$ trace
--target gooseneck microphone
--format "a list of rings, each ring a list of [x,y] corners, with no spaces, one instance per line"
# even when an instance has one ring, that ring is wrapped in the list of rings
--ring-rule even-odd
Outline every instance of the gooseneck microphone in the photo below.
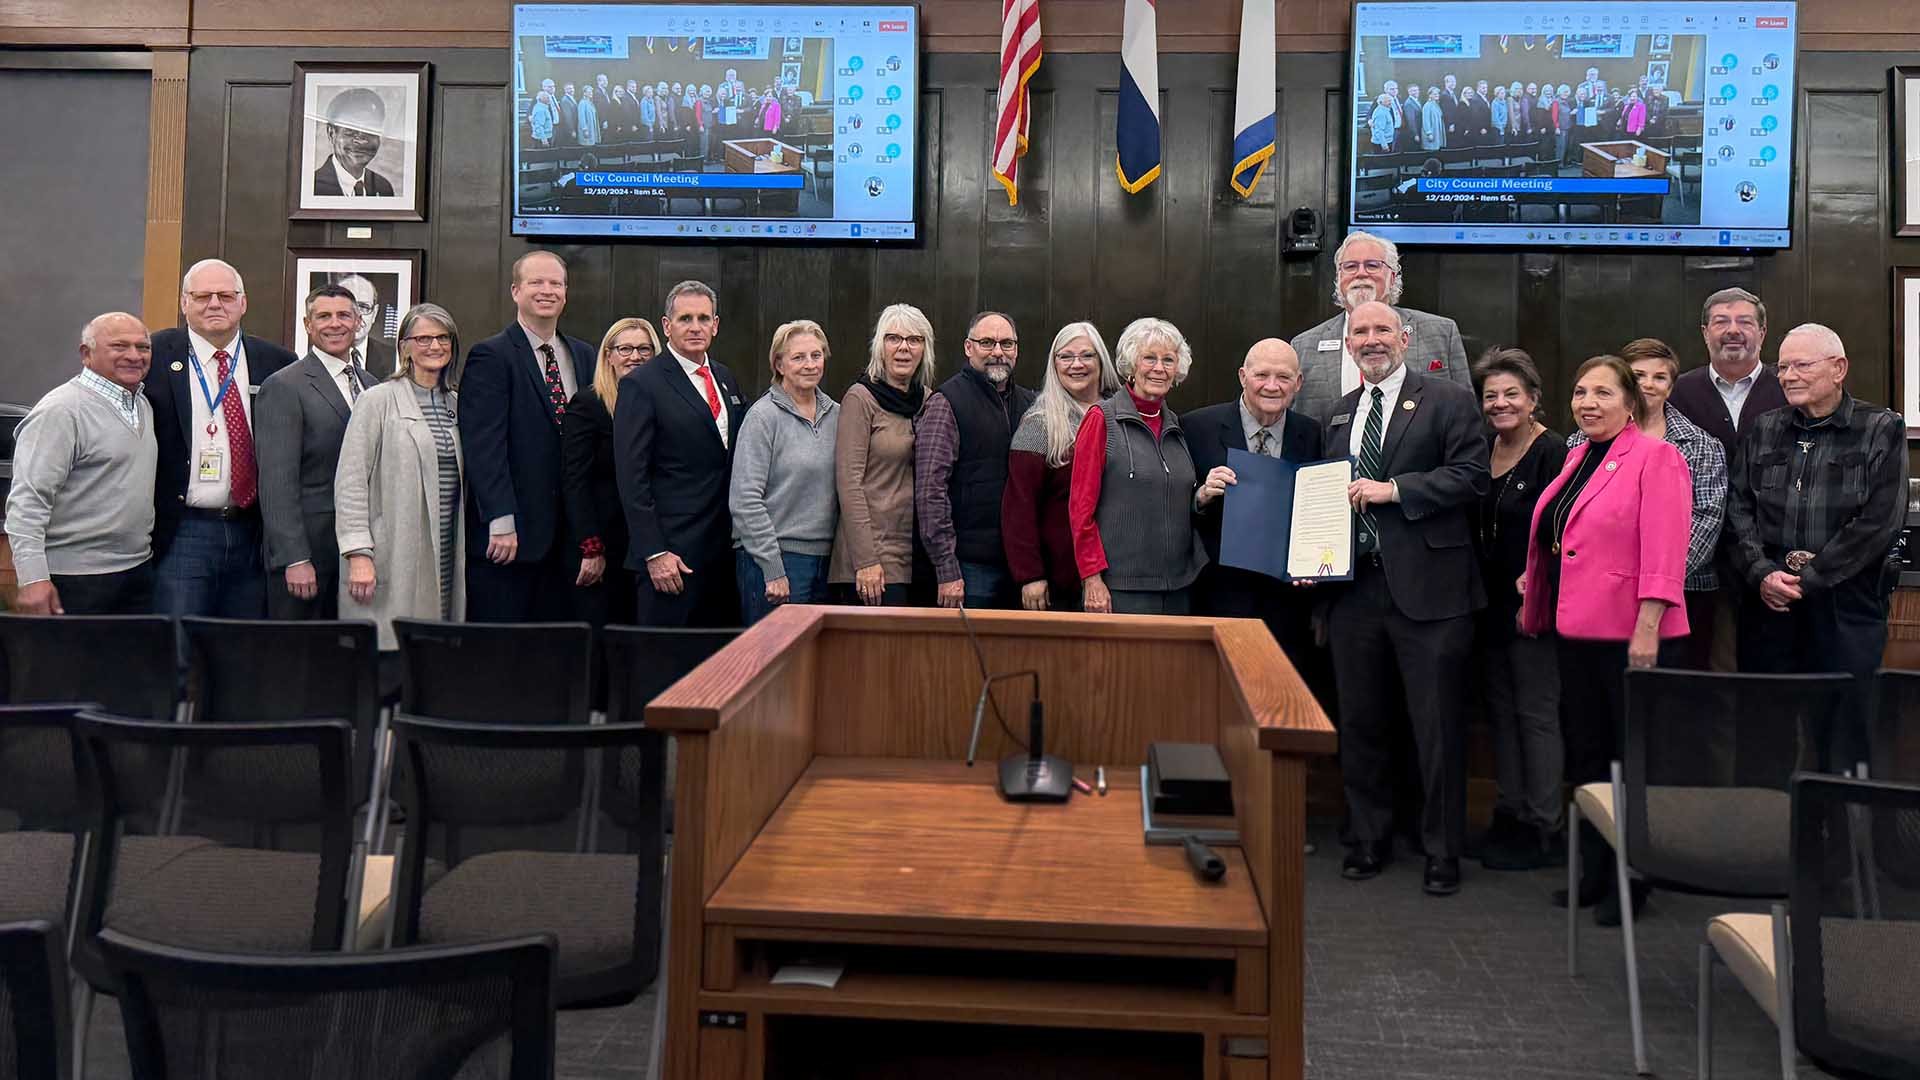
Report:
[[[991,704],[1006,736],[1017,745],[1019,740],[1008,726],[991,694],[994,683],[1006,679],[1029,678],[1033,683],[1027,744],[1023,751],[1010,754],[1001,759],[998,770],[998,790],[1003,798],[1012,802],[1065,802],[1072,792],[1073,776],[1071,764],[1059,757],[1045,754],[1043,707],[1037,670],[1032,669],[998,674],[988,672],[983,651],[963,605],[957,610],[979,666],[983,682],[974,709],[966,763],[970,768],[974,763],[985,710]]]

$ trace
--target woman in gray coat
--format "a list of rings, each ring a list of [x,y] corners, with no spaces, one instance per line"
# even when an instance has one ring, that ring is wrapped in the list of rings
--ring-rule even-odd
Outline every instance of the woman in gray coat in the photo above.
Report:
[[[462,456],[457,432],[455,399],[446,378],[459,348],[456,324],[438,304],[422,303],[409,310],[400,324],[397,370],[388,381],[361,394],[353,406],[335,477],[336,533],[344,562],[339,606],[342,618],[371,618],[378,624],[380,650],[397,650],[391,622],[395,617],[459,621],[465,616],[464,549],[461,533]]]

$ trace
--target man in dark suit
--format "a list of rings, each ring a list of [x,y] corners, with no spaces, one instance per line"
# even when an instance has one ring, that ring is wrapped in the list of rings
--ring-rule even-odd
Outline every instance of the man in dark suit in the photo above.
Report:
[[[385,304],[372,282],[361,274],[350,274],[337,282],[352,295],[359,318],[359,329],[353,345],[357,360],[377,381],[393,375],[397,360],[396,347],[377,333],[385,319]]]
[[[274,373],[262,386],[256,402],[261,511],[265,540],[267,611],[273,619],[337,619],[338,550],[335,532],[334,479],[347,422],[361,391],[375,384],[374,378],[353,361],[352,353],[359,317],[354,295],[341,285],[321,285],[305,298],[303,322],[310,345],[307,357]]]
[[[188,329],[171,328],[152,334],[153,364],[144,388],[154,412],[158,460],[154,490],[155,611],[161,614],[259,618],[265,614],[265,589],[253,415],[254,395],[267,378],[297,359],[286,348],[241,332],[240,321],[248,308],[244,284],[236,269],[219,259],[196,262],[183,277],[181,305]]]
[[[333,152],[313,174],[313,194],[323,196],[395,196],[392,183],[369,167],[380,148],[384,127],[384,102],[374,91],[363,88],[351,88],[337,95],[328,106],[325,128]]]
[[[1259,341],[1249,350],[1238,373],[1242,393],[1232,401],[1196,409],[1182,417],[1190,454],[1203,485],[1223,488],[1238,482],[1227,462],[1228,450],[1248,451],[1302,464],[1317,460],[1322,447],[1322,426],[1312,417],[1288,410],[1299,387],[1299,360],[1289,344],[1275,337]],[[1223,512],[1220,501],[1212,500],[1196,511],[1196,524],[1209,560],[1195,586],[1197,612],[1209,616],[1262,619],[1329,712],[1333,712],[1325,650],[1314,645],[1309,622],[1310,594],[1258,573],[1220,565],[1220,546]]]
[[[559,426],[568,400],[594,377],[595,349],[586,342],[563,334],[558,327],[567,297],[567,267],[557,255],[536,249],[513,262],[510,291],[517,310],[516,322],[468,351],[461,383],[458,420],[466,470],[465,520],[468,551],[466,573],[468,617],[475,621],[515,622],[571,619],[571,589],[579,557],[564,540]]]
[[[1397,249],[1389,240],[1356,230],[1345,237],[1335,254],[1336,282],[1335,299],[1342,312],[1295,337],[1291,343],[1301,364],[1301,386],[1293,407],[1324,424],[1333,406],[1360,384],[1359,367],[1344,345],[1348,313],[1359,304],[1374,299],[1397,305],[1403,286]],[[1396,309],[1411,336],[1408,360],[1421,372],[1447,378],[1471,390],[1472,380],[1458,327],[1452,319],[1407,308]]]
[[[725,367],[711,360],[708,353],[718,328],[717,299],[712,288],[699,281],[681,281],[668,292],[663,320],[668,350],[627,374],[620,382],[614,417],[615,473],[630,535],[626,566],[636,573],[636,618],[641,625],[723,627],[738,624],[738,604],[731,549],[731,522],[728,500],[733,449],[745,407],[737,383]]]
[[[1342,399],[1327,422],[1322,457],[1353,455],[1359,465],[1348,495],[1355,514],[1354,578],[1328,601],[1326,619],[1341,707],[1340,757],[1349,813],[1343,876],[1358,881],[1376,876],[1391,857],[1394,776],[1391,738],[1402,715],[1412,726],[1422,784],[1421,841],[1427,856],[1423,887],[1431,896],[1457,893],[1464,824],[1464,731],[1474,612],[1486,604],[1471,541],[1470,510],[1489,486],[1488,450],[1480,410],[1472,393],[1444,379],[1406,369],[1410,335],[1395,308],[1370,300],[1349,313],[1346,347],[1362,368],[1362,385]],[[1395,698],[1392,674],[1397,670],[1402,697]]]
[[[1702,304],[1701,325],[1709,363],[1681,374],[1675,381],[1668,402],[1685,417],[1721,441],[1730,462],[1735,456],[1741,435],[1761,416],[1788,404],[1774,368],[1761,362],[1761,350],[1767,335],[1767,312],[1760,298],[1745,289],[1735,287],[1716,291]],[[1720,555],[1715,564],[1720,587],[1713,595],[1710,627],[1694,627],[1695,631],[1712,633],[1710,667],[1718,672],[1737,669],[1737,621],[1743,600],[1742,575],[1731,559],[1732,536],[1723,530]]]
[[[578,105],[574,83],[566,83],[564,87],[564,92],[558,104],[559,114],[558,136],[561,145],[577,145],[578,141],[577,127]]]

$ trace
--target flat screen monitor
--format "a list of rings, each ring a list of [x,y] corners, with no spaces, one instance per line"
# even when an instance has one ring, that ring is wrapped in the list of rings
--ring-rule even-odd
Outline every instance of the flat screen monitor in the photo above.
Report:
[[[1363,0],[1355,6],[1350,73],[1348,224],[1406,244],[1603,248],[1783,248],[1791,245],[1797,10],[1791,0],[1603,0],[1578,4],[1459,0]]]
[[[911,241],[917,239],[918,11],[910,4],[863,6],[658,3],[644,4],[535,3],[515,5],[513,19],[511,232],[531,236],[786,240]]]

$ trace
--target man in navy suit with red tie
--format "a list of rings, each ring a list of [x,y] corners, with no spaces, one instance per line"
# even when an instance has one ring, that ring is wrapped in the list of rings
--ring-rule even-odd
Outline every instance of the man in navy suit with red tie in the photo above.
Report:
[[[566,304],[567,268],[557,254],[534,250],[514,261],[510,290],[518,313],[515,323],[469,350],[460,384],[458,421],[466,469],[467,615],[475,622],[557,621],[573,618],[571,589],[581,554],[570,549],[562,527],[560,424],[568,401],[581,388],[592,384],[596,360],[594,346],[563,334],[557,326]]]
[[[626,566],[637,574],[637,621],[643,625],[677,627],[727,627],[739,622],[728,499],[733,448],[745,405],[731,373],[708,357],[718,326],[716,293],[701,281],[682,281],[668,292],[662,321],[669,349],[621,379],[614,414],[615,473],[631,536]]]

